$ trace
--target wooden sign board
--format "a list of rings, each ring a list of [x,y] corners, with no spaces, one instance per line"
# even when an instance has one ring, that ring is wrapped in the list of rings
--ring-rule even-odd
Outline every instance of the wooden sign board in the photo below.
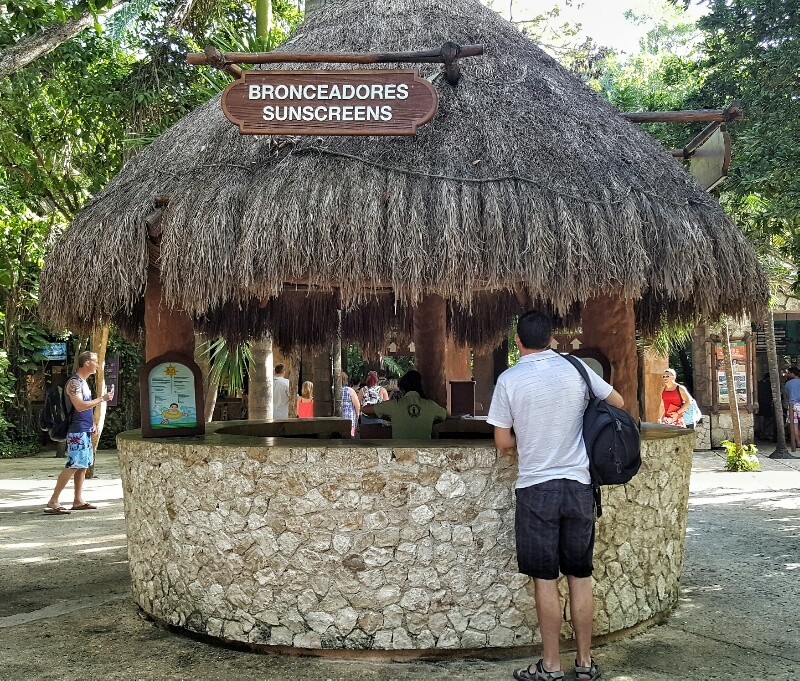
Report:
[[[726,178],[731,160],[731,147],[729,133],[719,128],[694,152],[689,162],[691,174],[695,177],[704,189],[710,191]]]
[[[169,352],[154,358],[146,363],[140,375],[141,415],[142,437],[175,437],[204,434],[205,430],[203,385],[201,371],[192,359],[179,353]]]
[[[417,128],[431,120],[437,111],[439,95],[428,81],[420,78],[417,69],[402,70],[318,71],[267,71],[251,70],[225,88],[222,97],[222,108],[226,117],[238,126],[242,134],[285,135],[371,135],[384,136],[416,134]]]

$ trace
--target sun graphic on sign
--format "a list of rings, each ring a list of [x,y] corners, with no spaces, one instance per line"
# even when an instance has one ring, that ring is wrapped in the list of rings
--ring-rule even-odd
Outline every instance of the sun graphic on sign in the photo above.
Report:
[[[174,366],[173,367],[171,364],[166,367],[165,372],[166,375],[171,377],[176,375],[177,371]]]

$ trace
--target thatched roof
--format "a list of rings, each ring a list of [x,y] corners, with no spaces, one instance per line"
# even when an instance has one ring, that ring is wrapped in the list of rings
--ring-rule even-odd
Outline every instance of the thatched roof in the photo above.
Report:
[[[492,333],[508,322],[494,317],[516,310],[515,289],[566,316],[592,295],[615,292],[638,301],[639,322],[650,327],[664,315],[677,319],[758,313],[767,300],[767,283],[752,248],[719,206],[665,150],[499,16],[475,0],[332,0],[308,19],[279,51],[400,51],[435,48],[447,41],[485,44],[485,56],[461,61],[463,77],[456,88],[437,77],[440,106],[437,116],[414,137],[275,138],[243,135],[223,117],[218,97],[196,109],[137,155],[81,213],[48,257],[43,275],[41,310],[54,325],[76,327],[100,318],[135,324],[144,290],[148,258],[144,223],[158,194],[171,197],[162,219],[161,267],[165,306],[184,309],[201,319],[204,327],[238,338],[273,326],[286,316],[259,304],[301,284],[316,294],[291,298],[312,314],[297,314],[291,343],[321,342],[329,336],[329,307],[349,309],[370,301],[391,310],[414,302],[425,293],[438,293],[451,301],[452,329],[462,338],[491,324]],[[419,65],[421,76],[431,79],[441,71],[441,65]],[[463,322],[475,302],[483,318]],[[84,276],[73,276],[78,261]]]

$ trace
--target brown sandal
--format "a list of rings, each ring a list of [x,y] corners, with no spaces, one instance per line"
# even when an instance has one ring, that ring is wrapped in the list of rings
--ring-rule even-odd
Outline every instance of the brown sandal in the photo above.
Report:
[[[51,515],[64,515],[69,514],[72,512],[61,506],[52,507],[47,506],[44,510],[44,514]]]

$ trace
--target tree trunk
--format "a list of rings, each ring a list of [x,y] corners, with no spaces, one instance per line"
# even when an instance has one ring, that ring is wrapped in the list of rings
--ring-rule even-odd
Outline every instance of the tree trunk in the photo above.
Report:
[[[108,341],[110,326],[106,324],[93,330],[91,336],[91,347],[98,357],[97,370],[95,376],[95,398],[104,395],[106,391],[105,385],[104,366]],[[96,454],[103,428],[107,409],[107,402],[102,402],[93,409],[94,432],[91,437],[93,449]],[[93,476],[94,466],[93,464],[87,469],[86,478],[91,479]]]
[[[257,37],[267,40],[272,27],[272,0],[256,0],[256,33]]]
[[[724,365],[728,390],[729,406],[733,429],[733,440],[739,450],[743,446],[741,428],[739,416],[738,401],[736,396],[732,361],[730,347],[730,337],[727,316],[722,327],[723,337],[723,345]]]
[[[252,364],[250,368],[248,390],[248,419],[256,419],[260,420],[273,418],[273,346],[271,334],[267,333],[262,339],[251,343]]]
[[[62,23],[56,23],[46,27],[0,52],[0,80],[22,68],[38,58],[47,54],[77,35],[87,28],[94,25],[96,18],[92,12],[87,12],[79,17],[70,19]],[[110,11],[128,0],[112,0]]]
[[[775,418],[776,450],[769,456],[774,459],[793,458],[787,449],[784,425],[784,409],[782,403],[781,387],[775,336],[773,311],[770,309],[765,317],[764,323],[766,336],[766,346],[770,378],[773,397],[773,402]]]
[[[216,404],[219,386],[218,381],[214,380],[210,377],[205,392],[205,402],[204,400],[205,410],[204,416],[206,422],[212,422],[214,411]]]
[[[342,351],[341,334],[342,326],[341,319],[342,313],[339,309],[338,318],[337,333],[333,344],[332,353],[333,395],[333,408],[332,412],[333,416],[342,417],[342,395],[343,389],[341,373],[342,371]]]
[[[195,349],[194,358],[200,369],[203,383],[204,401],[204,421],[209,423],[212,419],[217,400],[218,386],[218,381],[213,379],[210,357],[210,348],[209,343],[205,337],[201,334],[195,333]]]

